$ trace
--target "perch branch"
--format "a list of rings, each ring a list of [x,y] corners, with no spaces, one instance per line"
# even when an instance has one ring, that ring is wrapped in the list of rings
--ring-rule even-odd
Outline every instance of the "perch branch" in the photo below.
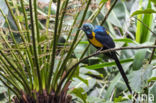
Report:
[[[147,46],[133,47],[125,47],[117,48],[113,48],[101,51],[94,53],[82,59],[74,65],[69,69],[64,77],[64,79],[63,77],[59,85],[58,84],[58,88],[62,88],[61,87],[63,83],[70,73],[72,70],[73,72],[73,68],[74,69],[82,62],[86,60],[91,57],[101,54],[108,52],[116,51],[120,50],[131,49],[139,49],[152,48],[156,48],[156,45],[152,46]]]

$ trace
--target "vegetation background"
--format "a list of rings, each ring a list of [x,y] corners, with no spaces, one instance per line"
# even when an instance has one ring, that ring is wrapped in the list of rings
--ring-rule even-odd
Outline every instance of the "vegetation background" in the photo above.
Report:
[[[43,94],[46,92],[47,96],[52,93],[60,100],[66,99],[74,103],[130,103],[134,102],[149,103],[156,103],[156,58],[155,49],[150,47],[151,46],[156,44],[156,1],[154,0],[49,0],[0,0],[0,103],[9,103],[13,102],[17,103],[21,100],[24,100],[24,95],[29,102],[28,97],[32,97],[35,100],[39,101],[37,94]],[[96,54],[96,49],[89,44],[83,32],[78,29],[86,22],[92,23],[94,25],[102,25],[110,32],[109,34],[115,42],[116,48],[123,47],[134,47],[129,49],[119,50],[117,52],[123,67],[128,77],[132,89],[134,93],[133,95],[129,93],[125,84],[114,62],[101,54],[99,55]],[[94,53],[96,55],[86,58],[86,57]],[[140,49],[135,49],[135,47],[140,47]],[[145,45],[147,48],[142,49]],[[62,96],[64,92],[65,96]],[[72,99],[67,97],[72,97]]]

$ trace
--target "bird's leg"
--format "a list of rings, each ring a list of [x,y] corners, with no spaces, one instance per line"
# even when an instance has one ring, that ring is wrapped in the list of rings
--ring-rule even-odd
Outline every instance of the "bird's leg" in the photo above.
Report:
[[[96,51],[97,53],[103,50],[103,47],[102,47]]]

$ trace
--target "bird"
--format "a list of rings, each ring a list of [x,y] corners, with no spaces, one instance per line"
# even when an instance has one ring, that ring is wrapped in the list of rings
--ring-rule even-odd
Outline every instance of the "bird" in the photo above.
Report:
[[[112,48],[115,48],[115,44],[113,40],[110,36],[108,31],[102,26],[97,25],[95,26],[94,26],[90,23],[86,23],[82,25],[79,29],[79,30],[83,30],[85,33],[88,39],[89,43],[90,43],[99,51],[108,49]],[[123,69],[117,56],[117,52],[116,51],[113,51],[109,52],[103,54],[110,58],[115,60],[115,62],[123,79],[127,87],[131,94],[132,92],[132,90],[129,84],[128,79]]]

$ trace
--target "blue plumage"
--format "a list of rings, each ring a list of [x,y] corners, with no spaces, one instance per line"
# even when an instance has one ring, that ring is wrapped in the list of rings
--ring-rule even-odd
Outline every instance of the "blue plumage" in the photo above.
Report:
[[[108,35],[104,27],[100,26],[95,26],[95,27],[94,31],[96,35],[95,36],[96,39],[103,44],[104,47],[108,49],[109,48],[114,48],[115,46],[115,44],[111,37]]]

